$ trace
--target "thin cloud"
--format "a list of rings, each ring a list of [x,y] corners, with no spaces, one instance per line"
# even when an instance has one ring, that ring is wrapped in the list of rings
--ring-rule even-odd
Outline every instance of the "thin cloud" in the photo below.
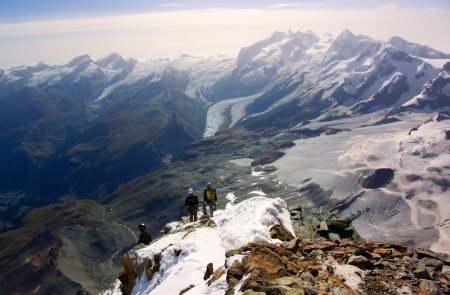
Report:
[[[159,5],[159,7],[171,8],[184,7],[188,6],[188,4],[186,3],[181,3],[174,2],[170,3],[164,3]]]
[[[306,2],[301,3],[297,2],[299,3],[281,3],[272,5],[267,8],[270,9],[282,9],[301,8],[321,8],[326,7],[326,3],[322,2],[312,2],[304,3]]]
[[[327,8],[267,9],[221,9],[199,10],[178,10],[106,17],[27,22],[11,24],[0,24],[0,68],[13,65],[32,64],[43,60],[49,63],[66,61],[77,55],[86,53],[96,58],[114,51],[128,56],[145,58],[174,57],[185,53],[198,56],[213,55],[220,53],[236,55],[240,49],[269,36],[275,31],[302,31],[311,30],[319,34],[329,31],[336,35],[346,28],[357,34],[364,34],[376,39],[384,40],[397,35],[415,43],[426,44],[440,50],[450,47],[450,40],[445,36],[450,36],[450,10],[402,8],[394,6],[369,9],[331,9]],[[384,16],[381,23],[379,15]]]

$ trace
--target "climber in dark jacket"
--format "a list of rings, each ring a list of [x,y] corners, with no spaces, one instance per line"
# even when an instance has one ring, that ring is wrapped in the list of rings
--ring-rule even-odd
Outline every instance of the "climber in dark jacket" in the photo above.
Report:
[[[138,227],[140,231],[141,232],[138,240],[138,244],[140,244],[142,243],[146,245],[149,245],[152,240],[152,239],[150,235],[146,230],[146,225],[142,223],[143,224],[139,224]]]
[[[188,195],[185,201],[185,205],[188,209],[189,212],[190,222],[195,221],[197,221],[197,217],[198,199],[197,195],[195,194],[192,188],[189,188],[188,193]]]
[[[212,186],[211,182],[209,182],[207,183],[207,187],[204,191],[203,213],[206,217],[207,213],[206,210],[206,206],[209,205],[210,211],[210,215],[213,216],[213,213],[216,208],[217,198],[216,189],[213,187]]]

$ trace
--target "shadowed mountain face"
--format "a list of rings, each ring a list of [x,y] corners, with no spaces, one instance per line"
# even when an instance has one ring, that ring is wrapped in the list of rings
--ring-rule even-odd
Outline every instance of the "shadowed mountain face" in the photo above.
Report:
[[[60,196],[71,194],[95,199],[116,189],[119,184],[149,172],[178,155],[186,144],[199,137],[203,131],[205,112],[202,105],[197,99],[186,96],[184,90],[187,84],[185,75],[176,71],[166,71],[158,81],[151,81],[144,79],[129,87],[119,88],[109,101],[93,104],[92,100],[87,102],[83,89],[79,91],[59,85],[40,88],[28,87],[0,98],[0,190],[1,193],[20,192],[25,196],[19,201],[5,204],[8,209],[0,212],[3,223],[13,223],[19,222],[24,208],[31,208],[57,201]]]

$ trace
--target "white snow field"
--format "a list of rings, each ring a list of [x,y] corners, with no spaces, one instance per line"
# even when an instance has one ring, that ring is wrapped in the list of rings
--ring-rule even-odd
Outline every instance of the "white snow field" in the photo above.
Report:
[[[205,130],[203,136],[206,137],[214,136],[215,133],[221,129],[232,127],[234,126],[234,124],[246,115],[245,111],[245,107],[258,97],[263,93],[258,93],[250,96],[240,97],[229,99],[223,100],[212,105],[208,108],[207,115]],[[228,119],[230,122],[227,123]]]
[[[240,254],[226,259],[225,255],[226,251],[239,248],[249,242],[256,241],[265,241],[271,243],[282,242],[270,237],[269,229],[274,225],[283,224],[290,232],[294,234],[286,202],[280,198],[272,199],[261,197],[254,197],[241,202],[235,205],[230,204],[225,210],[216,210],[213,219],[217,227],[200,227],[192,229],[186,229],[191,223],[172,226],[175,230],[157,240],[150,245],[137,251],[138,263],[142,262],[147,257],[153,261],[154,254],[162,253],[161,270],[153,276],[149,282],[144,274],[137,279],[132,295],[157,294],[163,295],[176,294],[192,284],[196,286],[184,294],[190,295],[199,294],[224,294],[228,286],[225,275],[208,287],[203,279],[207,264],[212,262],[215,269],[226,264],[230,264],[243,258]],[[106,292],[102,295],[117,295],[121,294],[119,287],[121,283],[117,280],[113,289]],[[177,249],[182,249],[181,254],[177,257],[173,252]]]
[[[436,121],[436,117],[426,123],[431,114],[413,114],[401,117],[402,121],[385,125],[361,127],[363,123],[360,118],[355,118],[352,123],[349,119],[326,123],[331,126],[356,128],[353,130],[296,141],[296,146],[288,150],[285,156],[273,163],[279,169],[273,173],[278,179],[299,188],[312,183],[318,184],[324,190],[333,190],[330,199],[343,200],[352,195],[365,192],[342,214],[355,217],[354,224],[363,238],[408,243],[430,248],[439,252],[450,253],[450,210],[449,203],[450,193],[448,189],[450,181],[450,141],[446,139],[445,130],[450,130],[450,120]],[[358,180],[365,172],[380,168],[390,168],[394,170],[394,177],[391,183],[385,187],[377,189],[364,189],[358,185]],[[306,128],[317,128],[326,124],[322,122],[307,125]],[[364,116],[366,123],[371,122],[370,117]],[[407,132],[418,125],[417,130]]]

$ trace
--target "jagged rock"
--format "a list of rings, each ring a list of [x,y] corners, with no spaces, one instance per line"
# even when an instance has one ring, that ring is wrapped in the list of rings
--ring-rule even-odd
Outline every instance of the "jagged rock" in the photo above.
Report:
[[[450,119],[450,113],[446,112],[439,112],[435,119],[439,122],[440,121],[446,120]]]
[[[444,265],[443,262],[437,259],[433,258],[426,257],[421,259],[418,261],[416,269],[428,269],[436,271],[440,271],[442,270]]]
[[[318,231],[323,232],[328,232],[329,229],[328,228],[326,221],[321,221],[319,225],[319,227]]]
[[[321,249],[326,251],[331,249],[335,247],[336,245],[334,242],[326,240],[322,240],[315,243],[304,246],[302,250],[306,252],[310,252],[313,250]]]
[[[349,257],[347,263],[361,268],[366,268],[372,266],[372,263],[366,257],[362,256],[359,256],[353,255]]]
[[[432,278],[431,274],[430,273],[427,269],[421,269],[414,271],[414,273],[415,277],[419,279],[431,280]]]
[[[245,295],[266,295],[266,292],[256,292],[252,290],[247,290],[242,294]]]
[[[444,275],[449,281],[450,279],[450,266],[446,265],[444,265],[441,272],[443,276]]]
[[[394,176],[394,170],[389,168],[379,168],[381,169],[376,169],[373,173],[365,177],[361,177],[359,181],[359,183],[362,188],[369,189],[373,189],[380,188],[385,186],[391,182]]]
[[[137,259],[135,251],[131,251],[126,254],[120,258],[120,261],[122,268],[119,275],[119,279],[121,283],[120,287],[122,294],[127,295],[131,294],[131,292],[135,284],[135,281],[138,275],[136,268],[136,259]]]
[[[335,242],[339,242],[341,239],[339,235],[335,233],[329,233],[328,236],[331,241]]]
[[[251,166],[265,165],[273,162],[282,157],[285,153],[280,151],[274,150],[270,150],[272,151],[267,151],[260,153],[262,154],[257,155],[255,160],[251,162]]]
[[[450,271],[448,256],[424,249],[409,249],[404,245],[384,242],[364,241],[355,233],[343,238],[336,232],[348,233],[354,231],[349,220],[340,220],[338,216],[329,212],[324,208],[311,208],[303,209],[295,206],[295,217],[298,221],[293,220],[293,227],[298,236],[294,238],[289,231],[281,225],[274,226],[270,230],[271,237],[285,242],[272,244],[264,241],[255,241],[242,246],[238,249],[228,251],[225,255],[228,259],[235,255],[243,256],[242,262],[236,259],[229,267],[229,262],[214,272],[212,264],[208,264],[204,278],[208,286],[226,274],[227,289],[224,294],[231,295],[238,291],[246,294],[360,294],[447,294],[449,289]],[[138,278],[144,270],[149,280],[159,271],[162,256],[158,254],[151,259],[145,257],[142,264],[136,267],[135,259],[123,258],[125,264],[130,271],[120,275],[124,281],[135,281],[136,275],[128,279],[129,274],[137,273]],[[176,248],[173,253],[178,257],[183,252]],[[321,237],[316,233],[321,231],[325,234]],[[350,288],[357,288],[358,284],[360,289],[356,291]],[[355,277],[347,278],[348,273]]]
[[[166,227],[165,225],[161,231],[163,234],[168,234],[172,229],[170,226],[166,225]]]
[[[327,225],[330,230],[337,232],[346,231],[351,224],[351,221],[349,220],[337,219],[334,219],[327,221]]]
[[[412,295],[413,293],[410,287],[404,286],[402,286],[402,288],[397,290],[397,294],[400,295]]]
[[[203,280],[204,279],[205,280],[209,279],[210,276],[214,273],[213,264],[214,263],[208,263],[204,276]]]
[[[299,238],[295,238],[289,241],[284,243],[283,245],[286,250],[293,252],[297,251],[299,248],[299,244],[300,240]]]
[[[274,225],[270,230],[270,234],[273,239],[278,239],[282,241],[289,241],[293,239],[294,239],[294,237],[291,232],[290,232],[281,224],[277,224],[279,225]]]
[[[214,272],[211,279],[207,282],[208,286],[213,282],[215,282],[216,281],[226,273],[226,271],[225,267],[222,266],[215,271]]]
[[[442,254],[436,253],[428,249],[421,248],[417,248],[415,251],[417,254],[418,258],[428,257],[433,258],[440,260],[446,264],[450,264],[450,258],[448,254]]]
[[[183,295],[184,294],[196,286],[192,284],[190,285],[179,292],[179,295]]]
[[[244,274],[244,267],[242,263],[239,261],[237,260],[232,263],[231,267],[228,268],[226,280],[228,283],[230,285],[236,282],[237,281],[238,282],[243,278]]]
[[[419,294],[422,295],[433,295],[438,294],[439,288],[433,281],[427,280],[420,280],[419,285]]]

